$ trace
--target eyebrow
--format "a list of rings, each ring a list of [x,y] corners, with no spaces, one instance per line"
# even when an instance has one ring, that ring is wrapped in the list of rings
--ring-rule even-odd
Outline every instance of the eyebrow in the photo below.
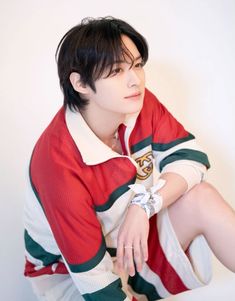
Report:
[[[136,57],[132,60],[132,64],[133,63],[139,60],[140,59],[142,59],[142,56],[140,55]],[[118,61],[114,61],[114,64],[122,63],[126,63],[128,61],[124,60],[116,60]]]
[[[142,57],[140,54],[139,57],[138,55],[135,59],[134,57],[134,61],[136,61],[143,58]]]
[[[127,61],[123,60],[117,60],[112,63],[107,64],[105,67],[105,69],[106,69],[110,68],[108,72],[107,78],[111,73],[112,69],[115,64],[129,63]],[[135,56],[133,60],[132,60],[130,65],[133,66],[134,63],[140,59],[143,60],[142,56],[140,55],[139,54],[136,58]]]

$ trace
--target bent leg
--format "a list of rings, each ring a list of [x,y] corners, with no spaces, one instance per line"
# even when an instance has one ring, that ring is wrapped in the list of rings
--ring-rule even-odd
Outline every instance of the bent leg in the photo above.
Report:
[[[235,261],[234,257],[235,249],[235,212],[224,200],[215,188],[211,185],[205,182],[197,185],[174,203],[168,207],[168,213],[172,224],[178,239],[183,249],[186,250],[192,241],[197,235],[202,234],[204,235],[211,249],[217,258],[229,269],[235,273]]]

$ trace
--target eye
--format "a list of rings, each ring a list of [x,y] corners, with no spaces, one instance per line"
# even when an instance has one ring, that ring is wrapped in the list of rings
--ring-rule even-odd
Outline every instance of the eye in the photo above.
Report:
[[[122,68],[118,67],[117,67],[113,69],[110,74],[112,76],[116,75],[122,72]]]
[[[137,68],[143,68],[144,64],[144,62],[142,61],[135,64],[136,69]]]

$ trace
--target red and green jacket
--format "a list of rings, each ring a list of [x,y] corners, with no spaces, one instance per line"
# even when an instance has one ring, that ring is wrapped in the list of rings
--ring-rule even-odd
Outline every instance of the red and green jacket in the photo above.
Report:
[[[97,137],[87,125],[79,112],[73,112],[68,109],[61,108],[38,140],[33,151],[29,168],[28,195],[25,207],[25,237],[26,255],[25,276],[34,277],[45,274],[64,273],[70,273],[75,284],[85,300],[96,300],[108,301],[129,300],[121,289],[121,285],[119,277],[111,271],[113,266],[111,256],[115,255],[117,244],[117,234],[133,195],[128,185],[140,182],[148,188],[153,185],[154,169],[160,173],[167,164],[184,160],[201,163],[208,168],[209,164],[207,156],[196,144],[195,137],[182,126],[157,99],[153,94],[146,89],[143,108],[138,114],[127,116],[125,124],[119,126],[119,135],[123,150],[123,155],[114,152]],[[172,284],[166,288],[171,293],[176,293],[185,289],[180,286],[179,290]],[[155,297],[160,294],[155,290]],[[146,284],[146,290],[151,289]]]

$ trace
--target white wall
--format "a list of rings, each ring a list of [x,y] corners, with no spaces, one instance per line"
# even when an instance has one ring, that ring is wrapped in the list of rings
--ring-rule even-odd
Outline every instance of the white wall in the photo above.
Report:
[[[24,262],[23,247],[22,211],[24,199],[24,177],[29,156],[33,145],[41,132],[62,103],[62,96],[59,89],[54,58],[54,53],[59,40],[66,31],[86,16],[100,16],[111,15],[125,19],[145,35],[150,45],[150,60],[146,67],[148,86],[186,126],[190,130],[197,135],[198,139],[209,155],[213,167],[209,173],[209,180],[216,185],[231,205],[235,208],[235,162],[234,158],[235,142],[234,138],[235,126],[234,118],[235,40],[235,0],[159,0],[145,1],[121,0],[117,1],[103,0],[96,1],[62,0],[20,0],[0,0],[0,95],[1,179],[0,218],[1,222],[0,235],[1,239],[0,258],[1,272],[0,276],[1,300],[22,301],[36,300],[27,282],[22,275]],[[194,300],[233,300],[234,294],[235,276],[214,260],[215,275],[211,284],[206,287],[168,299],[173,301]]]

